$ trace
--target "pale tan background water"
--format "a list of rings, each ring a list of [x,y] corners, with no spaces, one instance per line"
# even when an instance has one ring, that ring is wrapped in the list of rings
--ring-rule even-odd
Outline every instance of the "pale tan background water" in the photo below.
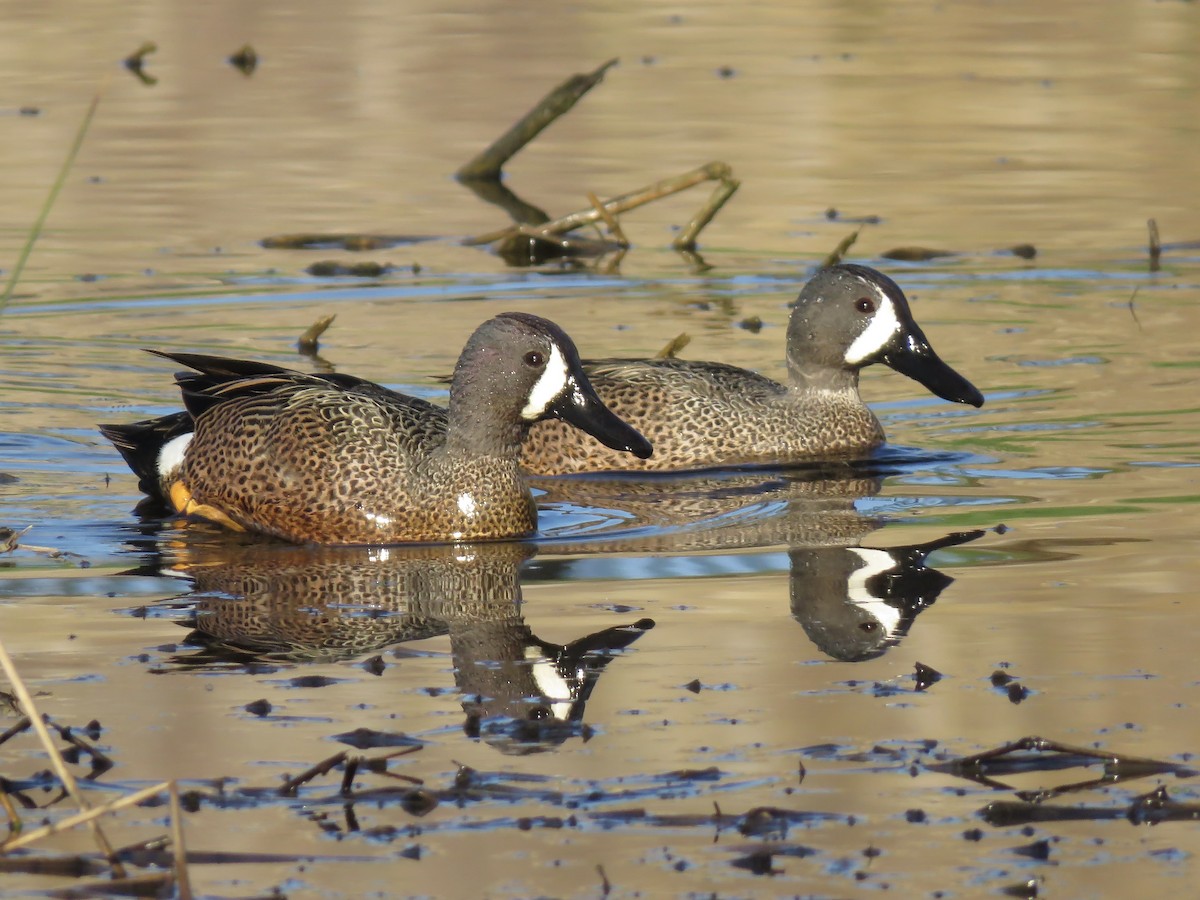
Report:
[[[35,525],[28,541],[81,553],[90,569],[20,549],[0,572],[0,637],[58,721],[104,723],[102,742],[119,765],[98,782],[124,792],[162,778],[233,778],[231,790],[268,786],[341,748],[329,736],[359,727],[421,735],[428,746],[396,767],[441,789],[460,762],[491,773],[539,775],[570,797],[648,789],[627,799],[443,805],[420,821],[394,805],[357,805],[361,827],[394,826],[399,834],[328,838],[294,803],[201,811],[185,818],[191,848],[371,857],[372,862],[193,867],[202,894],[246,897],[280,885],[288,895],[600,896],[602,865],[616,896],[859,896],[987,895],[1036,876],[1049,896],[1188,896],[1198,885],[1194,823],[1134,827],[1119,816],[1132,797],[1163,782],[1180,801],[1200,801],[1194,780],[1157,777],[1056,802],[1115,811],[1116,819],[992,829],[974,815],[986,802],[1013,797],[927,771],[919,741],[965,755],[1029,733],[1181,762],[1197,751],[1195,638],[1198,250],[1168,248],[1161,274],[1147,274],[1144,220],[1156,217],[1166,243],[1200,240],[1200,26],[1196,3],[694,4],[116,4],[0,4],[1,255],[9,269],[94,91],[106,82],[99,112],[13,302],[0,318],[0,460],[3,526]],[[448,639],[430,638],[374,679],[350,660],[255,672],[190,670],[167,648],[186,633],[165,614],[144,619],[114,614],[172,598],[186,586],[117,574],[148,561],[129,512],[137,487],[93,425],[165,412],[177,405],[168,367],[136,351],[145,346],[237,353],[295,365],[294,337],[320,314],[338,314],[323,348],[340,370],[437,395],[427,376],[447,371],[473,325],[503,308],[531,309],[561,322],[588,354],[651,353],[681,330],[696,338],[686,352],[782,375],[782,329],[799,282],[854,225],[824,219],[829,206],[848,216],[880,215],[851,252],[897,277],[938,351],[989,395],[980,412],[941,404],[895,373],[868,371],[863,386],[902,452],[897,472],[855,506],[890,523],[857,536],[868,547],[916,545],[965,528],[1009,527],[929,560],[954,580],[893,649],[866,663],[836,662],[810,642],[789,609],[789,566],[773,496],[746,512],[745,540],[723,533],[707,554],[663,552],[670,526],[601,546],[547,544],[525,575],[523,617],[534,634],[556,644],[647,616],[657,624],[602,673],[583,718],[597,733],[517,757],[464,735]],[[554,215],[719,158],[744,184],[700,241],[711,270],[700,276],[666,247],[707,187],[629,215],[623,223],[635,246],[614,275],[521,272],[458,239],[505,225],[503,215],[456,184],[451,173],[561,79],[617,56],[622,61],[590,95],[507,166],[507,185]],[[776,856],[774,877],[730,865],[765,839],[687,823],[604,825],[600,814],[641,807],[650,815],[711,814],[715,801],[730,818],[759,805],[838,814],[775,842],[818,850],[814,857]],[[344,251],[266,251],[257,242],[276,232],[350,230],[439,236],[439,240],[364,255],[408,267],[377,282],[313,280],[303,270],[316,259],[360,260]],[[600,513],[584,500],[544,507],[547,538],[576,538]],[[0,776],[22,780],[46,765],[29,736],[0,747]],[[880,261],[883,250],[913,243],[969,255],[920,265]],[[123,844],[163,831],[157,810],[128,816],[116,830]],[[158,42],[144,87],[118,63],[145,38]],[[1034,694],[1014,705],[987,678],[1003,662]],[[661,789],[664,772],[718,766],[718,781]],[[344,827],[334,779],[306,800]],[[248,79],[223,60],[248,41],[262,60]],[[922,695],[907,677],[918,660],[949,676]],[[0,890],[50,890],[63,882],[0,874]],[[575,825],[520,831],[517,817],[574,815]],[[1012,853],[1039,837],[1053,840],[1049,864]],[[289,688],[287,679],[315,673],[343,680],[322,689]],[[991,252],[1021,241],[1038,247],[1032,263]],[[265,696],[282,718],[257,719],[242,706]],[[758,334],[734,325],[749,314],[765,320]],[[52,847],[84,849],[82,834]],[[1022,788],[1062,782],[1025,776]]]

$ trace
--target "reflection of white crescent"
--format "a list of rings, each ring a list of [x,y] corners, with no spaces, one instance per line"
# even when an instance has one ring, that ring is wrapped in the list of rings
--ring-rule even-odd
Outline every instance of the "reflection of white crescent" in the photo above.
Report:
[[[541,695],[549,700],[552,714],[555,718],[564,721],[568,718],[573,701],[571,683],[562,677],[555,663],[543,655],[539,649],[530,646],[525,652],[526,660],[531,662],[531,673]]]
[[[868,579],[896,568],[897,562],[891,554],[884,550],[863,548],[847,548],[863,560],[863,565],[850,574],[848,581],[848,595],[850,600],[882,624],[890,638],[895,635],[902,616],[901,610],[870,593],[867,584]]]

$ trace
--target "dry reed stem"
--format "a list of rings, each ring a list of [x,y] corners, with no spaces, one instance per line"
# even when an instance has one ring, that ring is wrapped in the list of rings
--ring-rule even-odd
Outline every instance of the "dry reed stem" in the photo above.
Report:
[[[72,168],[92,121],[108,80],[94,96],[83,119],[63,164],[54,182],[13,268],[3,293],[0,297],[0,313],[4,310],[9,302],[35,244],[39,237],[50,212]]]
[[[169,789],[170,782],[164,782],[119,798],[101,806],[89,808],[59,821],[22,834],[18,837],[0,844],[0,853],[6,853],[82,824],[94,825],[99,817],[140,803]],[[112,851],[108,850],[108,854],[111,862]],[[115,877],[124,877],[123,873]]]
[[[32,697],[2,642],[0,642],[0,665],[4,670],[22,707],[43,745],[60,780],[81,811],[87,811],[91,809],[50,735]],[[102,853],[111,866],[115,877],[125,878],[124,868],[114,855],[113,849],[98,822],[89,819],[89,827]],[[1,851],[5,845],[0,845]]]
[[[178,900],[193,900],[187,863],[187,854],[182,825],[182,810],[179,798],[178,783],[172,779],[169,783],[169,792],[172,821],[172,847],[174,859],[176,893]]]
[[[730,177],[727,171],[720,179],[706,203],[681,232],[673,243],[673,247],[678,250],[694,250],[698,236],[740,186],[740,182]]]

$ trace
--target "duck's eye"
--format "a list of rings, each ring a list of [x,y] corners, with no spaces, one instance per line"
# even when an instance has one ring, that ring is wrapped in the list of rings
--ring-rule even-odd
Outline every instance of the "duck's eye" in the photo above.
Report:
[[[545,357],[543,353],[539,351],[530,351],[523,356],[525,364],[534,368],[541,367],[545,362]]]
[[[874,312],[876,308],[875,303],[869,297],[862,297],[857,300],[855,304],[856,310],[864,314],[868,314]]]

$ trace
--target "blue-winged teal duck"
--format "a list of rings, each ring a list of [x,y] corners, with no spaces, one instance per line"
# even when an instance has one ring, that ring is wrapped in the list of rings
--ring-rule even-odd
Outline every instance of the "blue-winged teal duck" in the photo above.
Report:
[[[554,421],[533,426],[523,448],[522,462],[532,474],[638,469],[677,470],[757,463],[774,463],[861,455],[885,442],[882,426],[858,394],[859,370],[879,361],[916,380],[941,398],[981,407],[984,395],[937,356],[911,314],[905,294],[889,277],[868,267],[847,264],[820,269],[804,287],[792,311],[787,336],[788,385],[783,385],[748,370],[717,363],[676,359],[604,360],[584,363],[589,379],[608,407],[647,437],[655,447],[653,457],[639,461],[608,452]]]
[[[571,339],[553,323],[532,315],[508,312],[483,323],[469,339],[455,367],[448,410],[352,376],[303,374],[265,364],[188,354],[159,353],[196,371],[177,374],[186,411],[146,422],[100,426],[139,477],[142,490],[165,501],[176,512],[197,515],[235,529],[265,533],[296,542],[353,544],[492,539],[523,536],[536,530],[536,508],[518,464],[521,442],[532,422],[558,416],[617,450],[647,457],[652,445],[605,407],[589,384]]]

